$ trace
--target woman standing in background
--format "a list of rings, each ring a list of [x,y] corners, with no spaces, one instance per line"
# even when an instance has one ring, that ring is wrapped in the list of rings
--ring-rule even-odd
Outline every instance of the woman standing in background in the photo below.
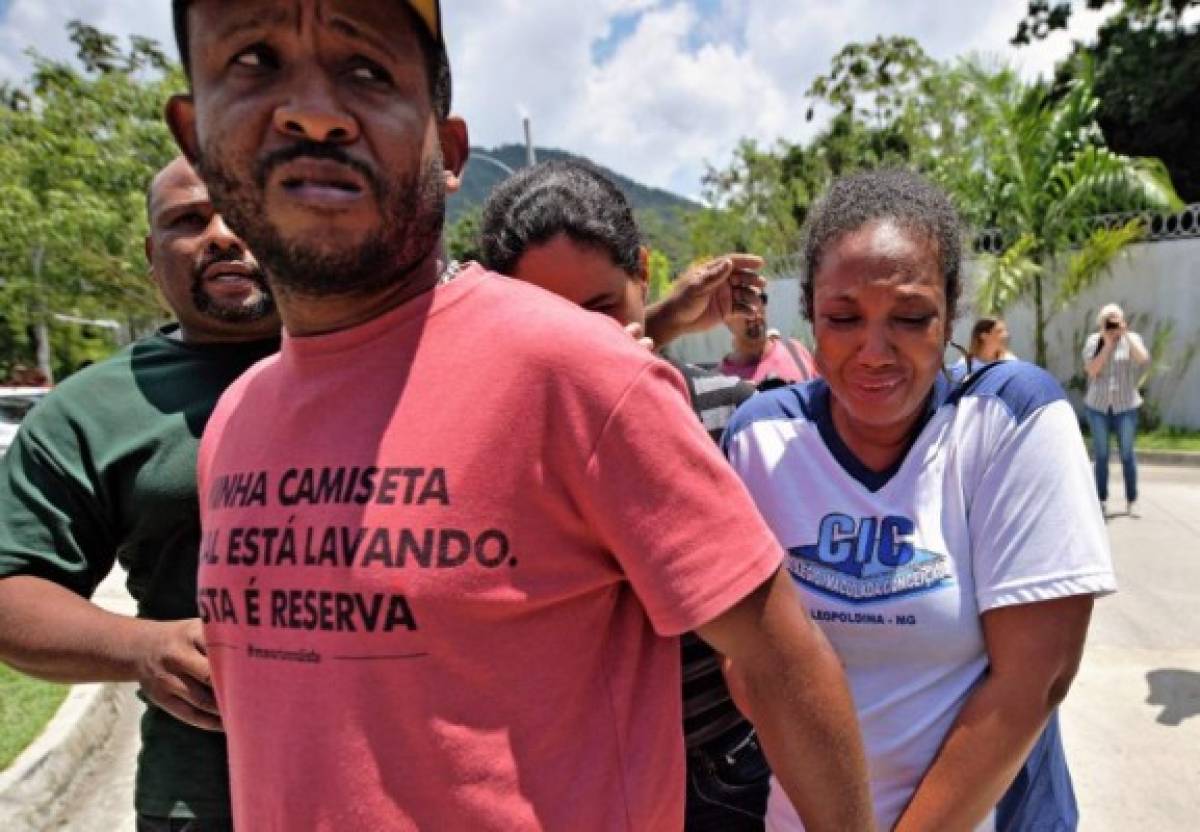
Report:
[[[1085,403],[1095,457],[1095,478],[1098,495],[1107,517],[1108,477],[1110,450],[1110,434],[1116,433],[1123,472],[1128,516],[1136,516],[1137,476],[1134,446],[1138,415],[1142,400],[1138,390],[1138,382],[1151,357],[1139,334],[1129,330],[1123,310],[1117,304],[1109,304],[1102,308],[1097,317],[1098,331],[1091,334],[1085,344],[1083,355],[1088,381]]]
[[[1018,358],[1009,349],[1009,331],[1004,320],[992,317],[984,317],[977,320],[973,327],[969,350],[969,357],[973,369],[975,365],[992,363],[997,361],[1012,360]]]

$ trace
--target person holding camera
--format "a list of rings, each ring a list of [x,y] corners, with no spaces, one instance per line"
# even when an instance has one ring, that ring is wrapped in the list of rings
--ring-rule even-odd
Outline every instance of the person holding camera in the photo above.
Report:
[[[1138,333],[1130,331],[1123,310],[1117,304],[1109,304],[1102,308],[1097,317],[1098,331],[1091,334],[1086,341],[1083,354],[1088,381],[1085,404],[1095,454],[1095,478],[1099,499],[1107,517],[1108,477],[1110,450],[1110,434],[1116,433],[1123,471],[1128,515],[1135,516],[1137,495],[1137,477],[1134,447],[1138,413],[1142,400],[1138,390],[1138,381],[1151,357]]]
[[[725,323],[733,337],[732,351],[724,357],[717,369],[720,374],[740,378],[753,384],[761,390],[772,389],[794,383],[810,381],[817,376],[815,361],[806,346],[798,340],[784,337],[767,327],[766,316],[767,295],[763,291],[758,298],[763,306],[759,315],[747,315],[736,309],[726,316]]]

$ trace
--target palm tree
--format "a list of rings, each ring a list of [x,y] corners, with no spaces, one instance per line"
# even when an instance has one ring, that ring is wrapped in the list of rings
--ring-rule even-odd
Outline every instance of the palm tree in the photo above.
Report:
[[[1007,247],[997,255],[984,255],[977,305],[981,314],[999,314],[1017,299],[1031,298],[1035,313],[1036,362],[1046,365],[1045,331],[1049,320],[1103,274],[1124,248],[1144,235],[1143,223],[1137,219],[1111,226],[1096,223],[1097,215],[1140,210],[1179,210],[1182,204],[1163,165],[1158,160],[1126,157],[1108,150],[1095,117],[1099,102],[1094,95],[1090,67],[1082,65],[1080,75],[1065,85],[1021,82],[1010,69],[991,71],[969,61],[958,68],[960,86],[970,100],[961,102],[974,125],[965,146],[958,147],[958,172],[943,170],[939,178],[966,203],[968,215],[999,232]]]

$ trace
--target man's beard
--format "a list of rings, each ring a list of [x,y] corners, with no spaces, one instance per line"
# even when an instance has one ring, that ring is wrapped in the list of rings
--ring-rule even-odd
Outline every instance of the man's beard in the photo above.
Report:
[[[251,279],[260,285],[260,297],[250,304],[228,305],[218,303],[205,290],[202,276],[203,270],[197,270],[193,280],[191,293],[193,305],[196,311],[212,320],[229,323],[251,323],[264,319],[275,312],[275,301],[267,286],[261,271]],[[204,264],[206,269],[210,264],[216,260]],[[216,258],[219,260],[235,258]]]
[[[441,239],[446,199],[441,152],[435,152],[412,177],[385,180],[336,146],[302,141],[256,163],[253,183],[233,173],[212,147],[206,147],[198,165],[214,206],[235,232],[245,240],[270,275],[271,281],[283,290],[310,297],[374,294],[402,281],[429,256]],[[303,157],[336,160],[356,170],[368,182],[381,216],[381,226],[357,247],[330,253],[300,241],[285,239],[265,215],[265,189],[271,170],[284,162]]]

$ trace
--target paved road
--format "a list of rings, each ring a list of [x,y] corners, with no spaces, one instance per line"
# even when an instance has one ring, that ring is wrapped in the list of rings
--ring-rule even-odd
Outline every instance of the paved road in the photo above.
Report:
[[[1200,509],[1200,468],[1143,468],[1139,519],[1119,514],[1108,519],[1121,592],[1098,603],[1083,667],[1063,711],[1063,723],[1086,832],[1145,830],[1171,832],[1200,829]],[[104,756],[89,765],[66,802],[64,815],[46,827],[59,832],[132,831],[134,818],[129,808],[137,724],[122,725]],[[1120,474],[1114,467],[1111,482],[1119,488]]]
[[[1081,807],[1083,830],[1102,832],[1136,830],[1168,832],[1200,829],[1200,468],[1163,468],[1144,468],[1137,519],[1116,513],[1108,522],[1120,587],[1117,595],[1098,601],[1083,665],[1063,711],[1064,733]],[[1121,488],[1118,468],[1110,473],[1110,487]],[[1124,502],[1110,499],[1110,508]]]

